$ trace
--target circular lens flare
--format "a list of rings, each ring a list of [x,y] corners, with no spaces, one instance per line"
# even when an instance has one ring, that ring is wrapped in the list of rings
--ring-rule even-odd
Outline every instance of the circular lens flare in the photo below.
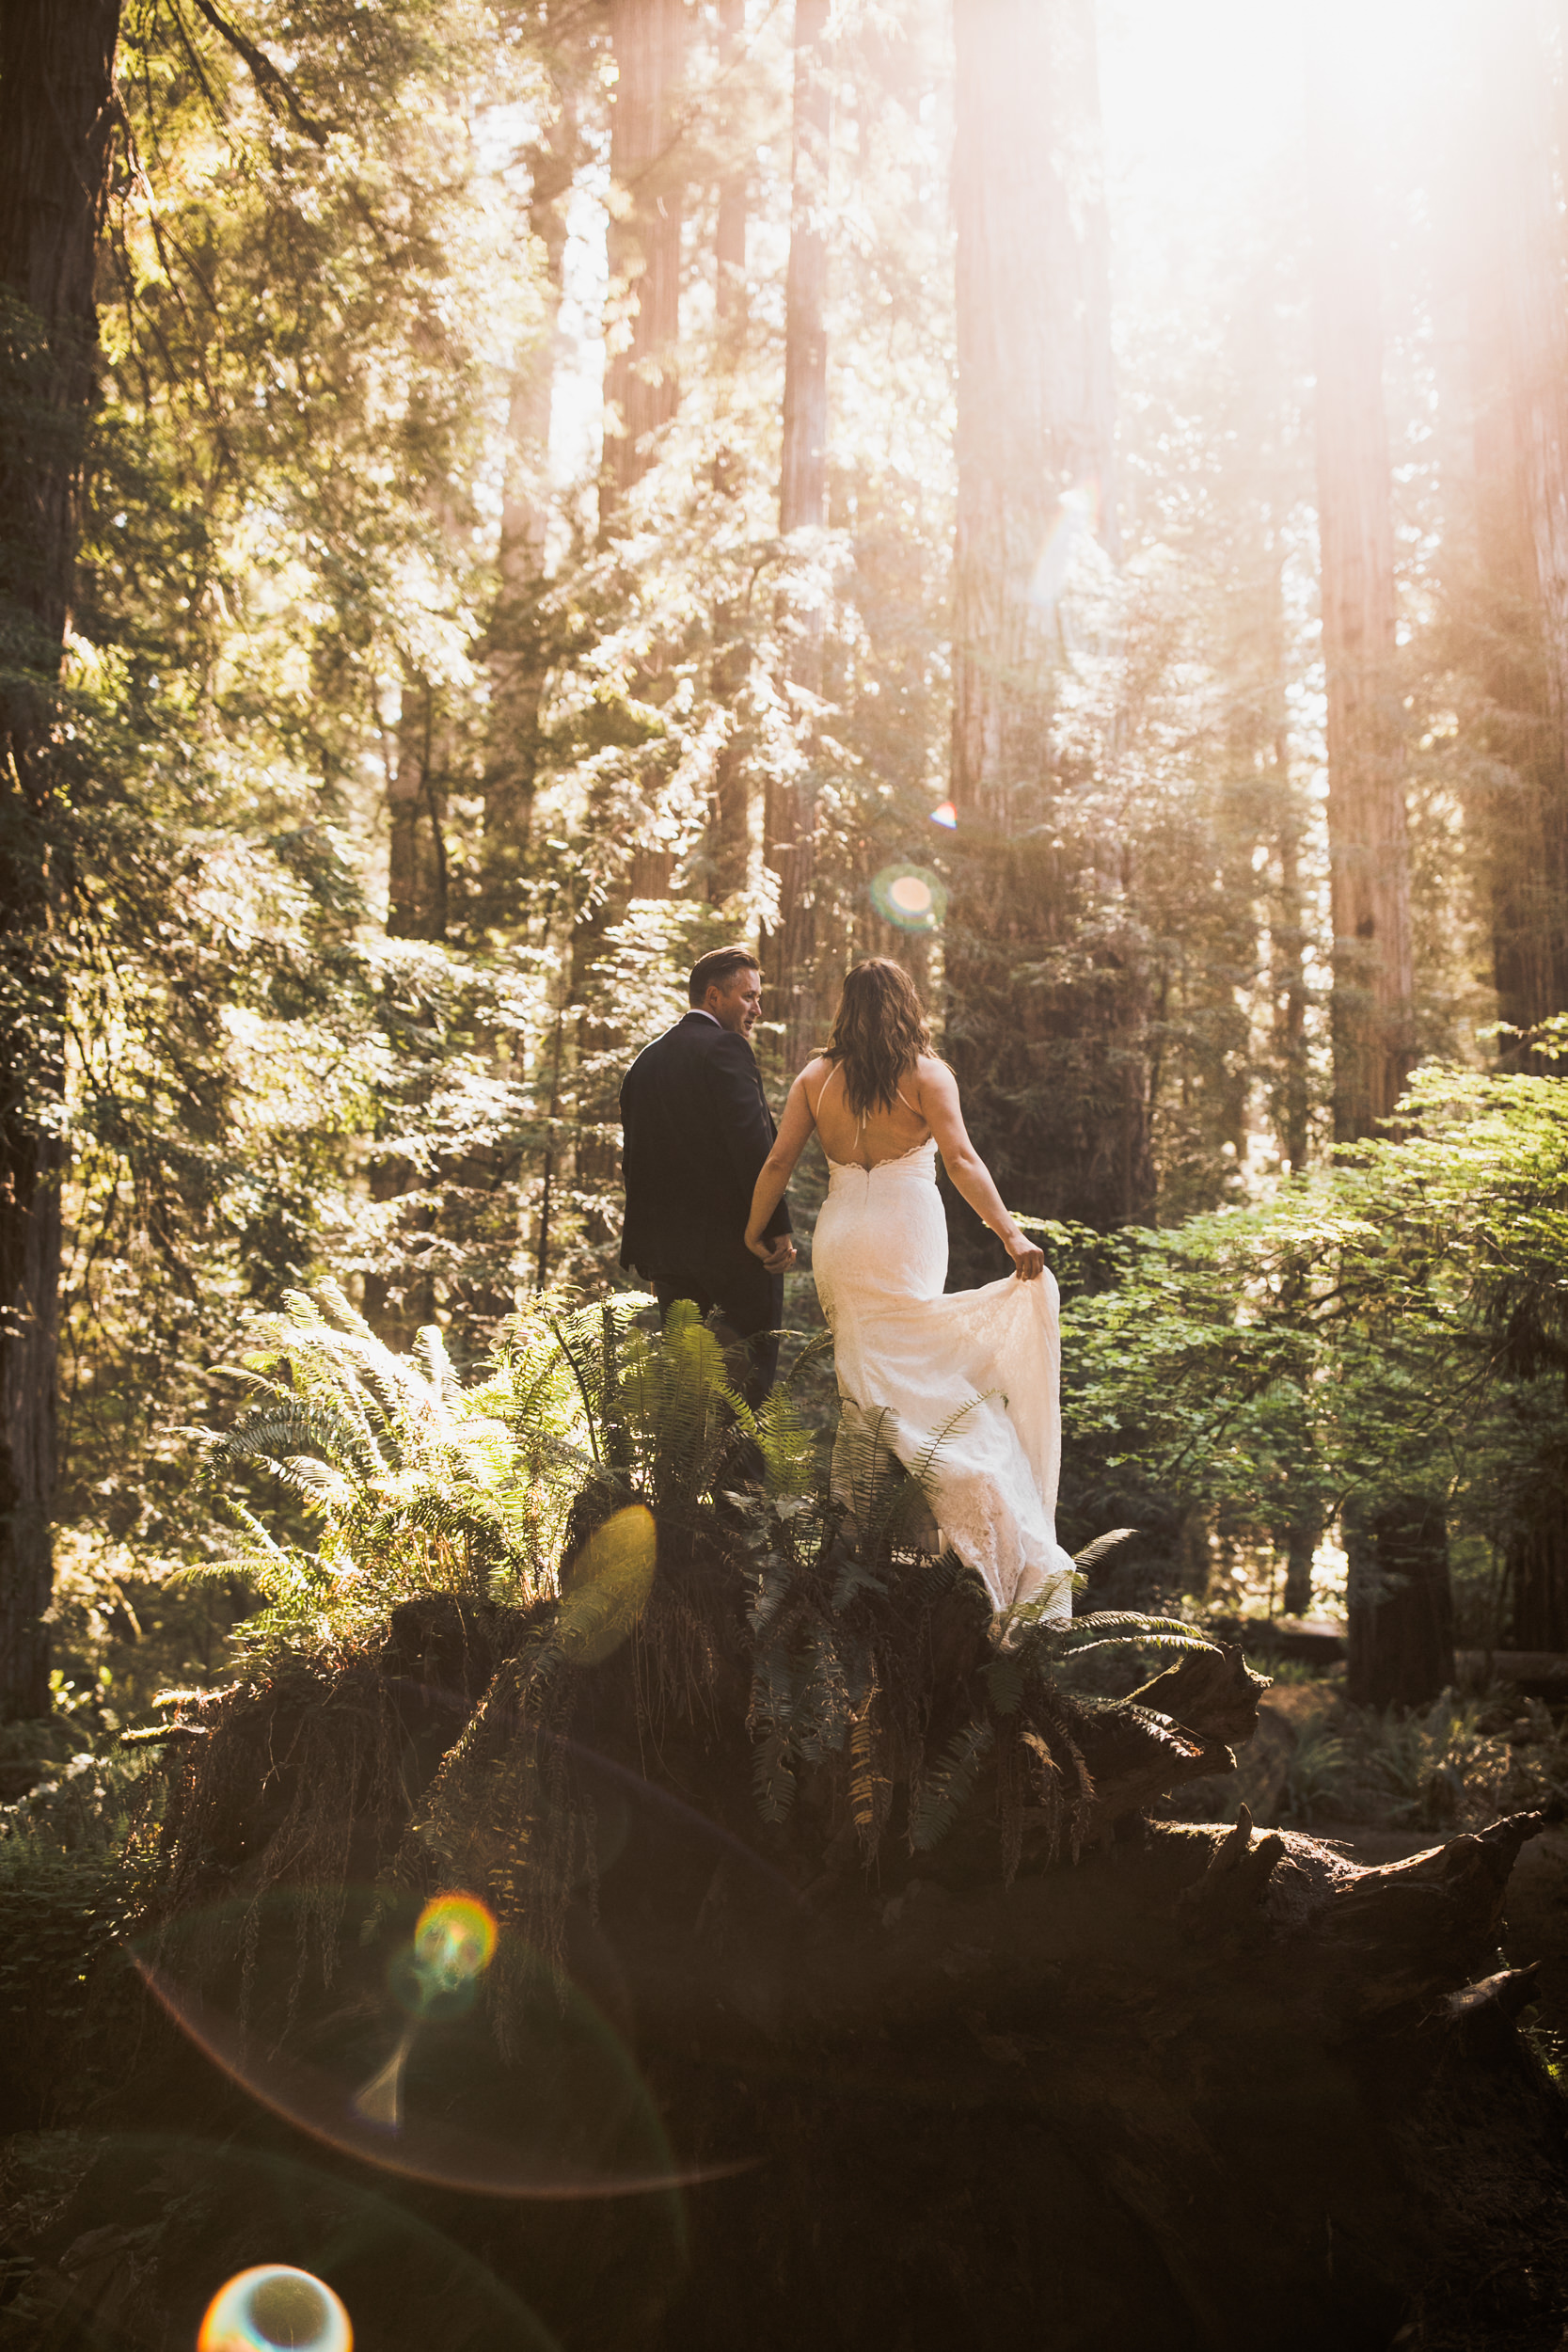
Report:
[[[910,932],[934,932],[941,929],[946,914],[946,890],[939,876],[926,868],[908,864],[883,868],[871,882],[870,890],[873,902],[883,918],[895,927]]]
[[[955,804],[951,800],[945,800],[930,812],[930,821],[947,830],[953,830],[957,828],[958,818]]]
[[[255,2266],[233,2277],[220,2290],[203,2315],[197,2352],[352,2352],[353,2331],[346,2309],[330,2287],[309,2272],[283,2265]]]
[[[487,1969],[497,1947],[498,1929],[495,1917],[483,1903],[471,1896],[452,1893],[437,1895],[424,1907],[417,1923],[413,1942],[417,1961],[422,1974],[440,1991],[455,1991]]]
[[[562,1646],[577,1664],[595,1664],[609,1657],[632,1631],[652,1592],[657,1552],[657,1524],[646,1505],[633,1504],[615,1513],[590,1536],[563,1574],[558,1625]]]
[[[483,1902],[471,1896],[449,1891],[432,1899],[420,1915],[411,1942],[394,1955],[388,1977],[391,1991],[404,2010],[417,2020],[460,2016],[471,2004],[480,1979],[495,1956],[498,1935],[497,1921]],[[396,2106],[394,2088],[402,2062],[395,2056],[385,2077],[364,2087],[358,2098],[361,2113],[395,2122],[395,2115],[382,2115],[376,2102],[384,2091]]]

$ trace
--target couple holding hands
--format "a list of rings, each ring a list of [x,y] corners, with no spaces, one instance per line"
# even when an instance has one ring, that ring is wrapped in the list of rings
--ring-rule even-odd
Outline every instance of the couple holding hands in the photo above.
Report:
[[[916,989],[898,964],[873,958],[847,974],[829,1042],[796,1077],[776,1132],[748,1039],[762,1008],[762,970],[751,951],[736,946],[705,954],[690,972],[688,1013],[637,1057],[621,1089],[626,1209],[621,1264],[653,1281],[662,1319],[674,1298],[689,1298],[749,1355],[748,1396],[758,1402],[774,1380],[785,1272],[795,1256],[784,1188],[814,1132],[827,1158],[831,1184],[812,1239],[812,1274],[833,1343],[844,1429],[869,1429],[908,1467],[919,1466],[942,1542],[983,1580],[998,1619],[1065,1622],[1070,1613],[1072,1560],[1056,1543],[1053,1519],[1060,1454],[1058,1293],[1041,1255],[1008,1214],[965,1128],[955,1076],[934,1054]],[[1013,1256],[1015,1275],[975,1290],[946,1295],[947,1228],[935,1171],[939,1152],[952,1184]]]

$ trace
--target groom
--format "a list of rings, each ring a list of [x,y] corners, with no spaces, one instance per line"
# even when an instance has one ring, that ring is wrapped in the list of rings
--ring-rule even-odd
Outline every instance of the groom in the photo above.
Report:
[[[748,1361],[741,1386],[753,1406],[766,1396],[776,1373],[784,1269],[795,1260],[787,1205],[782,1200],[764,1232],[774,1245],[766,1262],[748,1251],[743,1241],[754,1184],[776,1133],[748,1039],[761,1006],[761,966],[749,949],[732,946],[705,953],[689,975],[689,1012],[637,1057],[620,1089],[626,1212],[621,1264],[653,1280],[662,1323],[675,1298],[691,1298],[705,1316],[715,1314],[720,1340],[727,1346],[744,1343]]]

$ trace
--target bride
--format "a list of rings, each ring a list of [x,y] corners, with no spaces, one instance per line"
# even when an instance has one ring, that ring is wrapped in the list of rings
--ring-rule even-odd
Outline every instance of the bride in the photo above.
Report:
[[[955,1076],[933,1054],[919,999],[908,976],[893,961],[872,958],[847,973],[829,1044],[795,1079],[777,1137],[755,1184],[745,1244],[759,1258],[771,1247],[764,1231],[815,1128],[829,1162],[832,1184],[812,1243],[817,1294],[833,1339],[844,1430],[871,1423],[906,1467],[920,1465],[942,1542],[981,1577],[999,1618],[1069,1619],[1073,1561],[1056,1543],[1053,1518],[1060,1455],[1058,1293],[1040,1253],[1013,1221],[965,1130]],[[943,1295],[948,1255],[945,1216],[935,1180],[938,1150],[952,1183],[1013,1256],[1015,1274],[975,1291]]]

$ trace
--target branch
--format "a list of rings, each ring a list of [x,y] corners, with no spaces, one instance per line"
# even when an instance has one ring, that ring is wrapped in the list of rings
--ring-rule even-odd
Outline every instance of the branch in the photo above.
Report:
[[[330,135],[326,127],[307,114],[291,82],[261,49],[223,17],[212,0],[192,0],[198,13],[242,58],[250,72],[262,101],[278,119],[286,113],[292,118],[297,129],[324,149]]]

